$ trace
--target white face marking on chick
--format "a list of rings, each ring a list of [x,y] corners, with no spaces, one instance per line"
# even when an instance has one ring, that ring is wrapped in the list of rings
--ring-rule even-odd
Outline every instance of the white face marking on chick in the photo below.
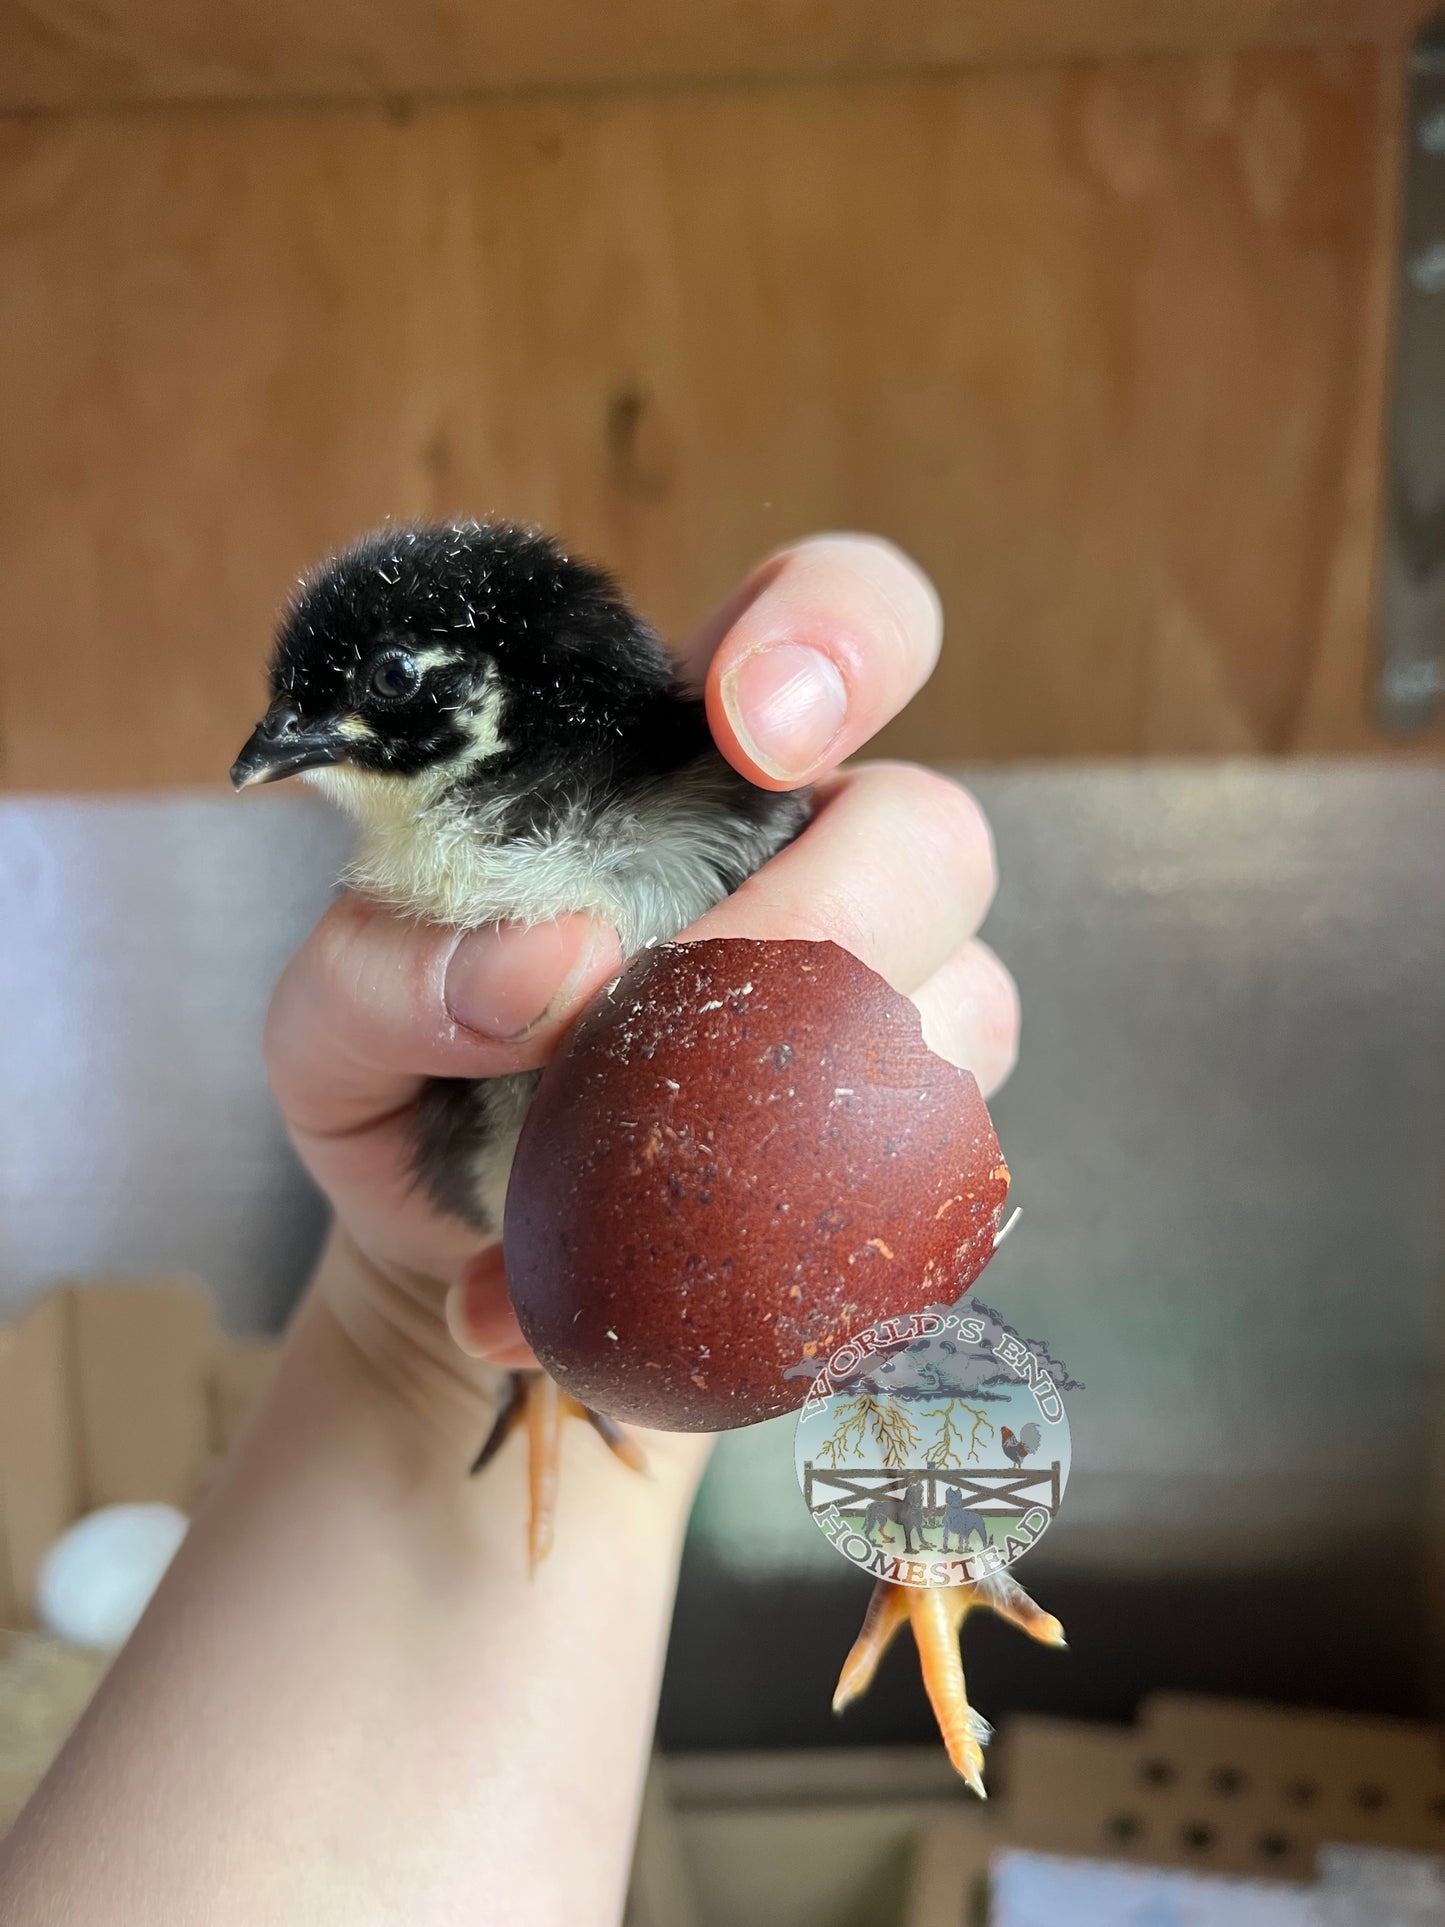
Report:
[[[436,804],[462,777],[508,749],[500,728],[503,697],[494,672],[490,672],[481,693],[456,714],[455,721],[467,738],[467,747],[451,759],[408,776],[371,770],[344,763],[301,772],[304,779],[366,827],[391,830],[409,824]],[[337,722],[336,733],[349,742],[375,741],[379,733],[361,717],[351,713]],[[456,659],[444,650],[430,650],[411,657],[419,667],[430,668],[453,663]]]
[[[458,714],[457,721],[468,735],[470,748],[452,767],[459,770],[476,763],[492,759],[508,747],[501,734],[500,722],[503,703],[502,693],[494,671],[489,670],[486,681],[478,699]]]

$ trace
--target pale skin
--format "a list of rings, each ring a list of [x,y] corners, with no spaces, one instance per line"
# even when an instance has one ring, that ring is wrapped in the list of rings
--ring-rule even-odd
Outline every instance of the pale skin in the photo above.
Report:
[[[474,1482],[463,1473],[493,1414],[494,1365],[527,1363],[497,1252],[429,1210],[409,1185],[406,1111],[423,1076],[484,1077],[545,1064],[577,1010],[616,972],[616,936],[587,918],[468,934],[409,925],[352,898],[329,911],[278,985],[267,1036],[268,1071],[299,1151],[335,1206],[336,1232],[286,1337],[278,1378],[206,1501],[178,1561],[77,1732],[0,1852],[0,1916],[11,1926],[268,1927],[441,1927],[441,1923],[610,1923],[620,1916],[683,1527],[707,1448],[704,1439],[644,1435],[651,1476],[626,1473],[585,1426],[565,1428],[554,1552],[529,1575],[524,1455],[514,1443]],[[808,541],[768,559],[686,645],[720,748],[741,771],[770,788],[821,783],[819,815],[802,837],[687,934],[832,938],[917,1000],[930,1043],[996,1089],[1017,1050],[1017,998],[1007,971],[975,934],[995,888],[991,837],[974,801],[943,778],[897,764],[834,771],[900,709],[930,674],[941,641],[937,598],[915,566],[888,544],[850,535]],[[810,707],[803,654],[824,656]]]

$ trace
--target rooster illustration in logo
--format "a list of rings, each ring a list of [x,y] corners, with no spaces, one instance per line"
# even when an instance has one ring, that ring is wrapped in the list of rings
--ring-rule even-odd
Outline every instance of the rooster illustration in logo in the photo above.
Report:
[[[1021,1467],[1025,1458],[1037,1450],[1041,1441],[1040,1428],[1033,1422],[1023,1426],[1021,1433],[1016,1436],[1008,1426],[1001,1427],[1000,1442],[1005,1455],[1015,1467]]]

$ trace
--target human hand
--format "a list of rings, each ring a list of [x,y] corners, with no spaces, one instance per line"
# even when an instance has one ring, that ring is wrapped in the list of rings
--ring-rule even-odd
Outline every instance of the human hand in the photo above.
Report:
[[[937,598],[921,572],[890,545],[861,536],[810,539],[767,560],[701,625],[684,649],[687,670],[705,689],[711,730],[724,756],[758,784],[779,790],[816,783],[819,809],[803,834],[684,935],[830,939],[849,949],[918,1003],[929,1043],[995,1090],[1012,1067],[1018,1032],[1017,996],[1007,971],[976,936],[996,883],[991,836],[977,804],[955,783],[910,765],[877,764],[831,773],[906,704],[932,671],[942,634]],[[465,932],[406,921],[352,895],[333,905],[284,973],[273,1000],[265,1048],[270,1079],[301,1157],[335,1207],[339,1235],[321,1279],[332,1309],[383,1379],[429,1424],[474,1445],[486,1428],[491,1378],[473,1360],[514,1367],[531,1361],[507,1301],[500,1247],[434,1210],[412,1180],[411,1108],[425,1078],[488,1078],[545,1065],[574,1017],[620,967],[617,934],[585,914],[534,927],[499,926]]]

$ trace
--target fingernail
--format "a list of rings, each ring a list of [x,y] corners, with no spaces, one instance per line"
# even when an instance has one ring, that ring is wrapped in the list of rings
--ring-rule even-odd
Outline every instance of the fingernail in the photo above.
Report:
[[[724,707],[744,749],[762,769],[777,779],[799,778],[811,771],[838,734],[846,717],[847,689],[836,666],[818,650],[798,644],[782,643],[752,651],[724,678],[721,691]]]
[[[577,985],[597,966],[601,950],[618,951],[617,933],[594,918],[578,915],[529,926],[510,924],[482,927],[463,934],[447,964],[444,995],[447,1009],[455,1022],[478,1035],[511,1042],[524,1037],[568,1002]]]

